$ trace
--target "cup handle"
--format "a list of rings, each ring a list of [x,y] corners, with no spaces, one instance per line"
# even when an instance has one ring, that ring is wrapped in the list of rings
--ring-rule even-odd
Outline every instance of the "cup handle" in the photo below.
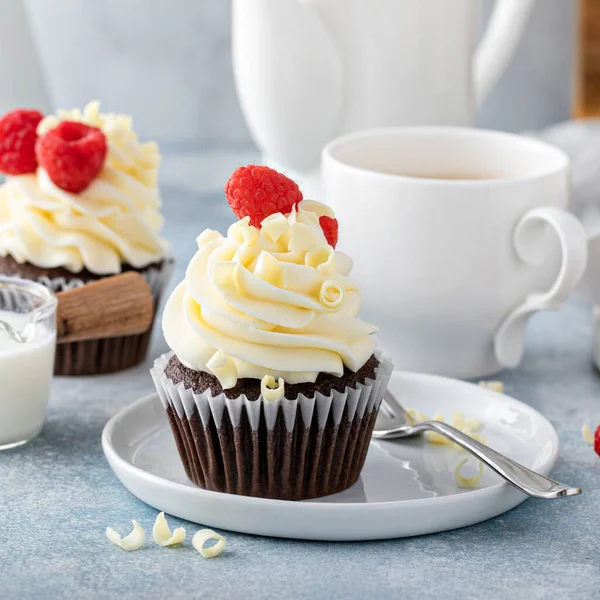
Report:
[[[534,265],[540,264],[543,258],[543,249],[535,242],[539,239],[535,232],[535,226],[545,222],[551,227],[558,237],[561,246],[562,262],[557,278],[549,291],[541,293],[537,292],[529,294],[523,303],[512,311],[501,324],[494,337],[494,349],[497,360],[503,367],[510,368],[517,366],[521,360],[523,353],[526,321],[531,314],[539,310],[560,308],[582,277],[587,263],[587,243],[586,234],[582,225],[571,213],[556,207],[547,206],[533,209],[526,213],[519,221],[513,233],[513,245],[518,256],[524,262]]]

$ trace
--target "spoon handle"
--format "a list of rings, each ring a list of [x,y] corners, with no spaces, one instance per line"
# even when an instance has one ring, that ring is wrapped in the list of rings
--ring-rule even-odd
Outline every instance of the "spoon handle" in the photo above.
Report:
[[[581,488],[571,487],[553,480],[529,469],[481,443],[448,424],[437,421],[426,421],[413,426],[415,433],[419,430],[425,430],[434,431],[451,440],[478,458],[507,481],[520,490],[530,496],[538,498],[549,499],[580,494]]]

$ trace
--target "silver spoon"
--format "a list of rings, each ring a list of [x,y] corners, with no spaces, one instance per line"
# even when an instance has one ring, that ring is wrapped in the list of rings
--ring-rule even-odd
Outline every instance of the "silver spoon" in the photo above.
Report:
[[[571,487],[548,478],[529,469],[481,443],[455,428],[443,422],[431,420],[415,424],[413,419],[390,392],[386,391],[373,433],[373,438],[385,440],[414,436],[429,431],[434,431],[451,440],[478,458],[516,488],[532,497],[548,499],[581,494],[581,488]]]

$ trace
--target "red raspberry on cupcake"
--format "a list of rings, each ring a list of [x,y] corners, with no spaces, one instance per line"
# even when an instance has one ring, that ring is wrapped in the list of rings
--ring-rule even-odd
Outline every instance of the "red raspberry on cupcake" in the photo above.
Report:
[[[5,114],[0,120],[0,172],[9,175],[20,175],[35,172],[38,165],[35,152],[35,146],[37,139],[36,129],[43,116],[40,111],[20,108],[13,110]]]
[[[269,167],[253,165],[237,168],[231,176],[225,187],[226,198],[234,213],[240,220],[249,215],[251,225],[259,228],[262,221],[270,215],[278,212],[286,214],[304,198],[297,184],[291,179]]]
[[[335,248],[337,244],[338,240],[338,219],[324,215],[319,218],[319,222],[329,245]]]
[[[297,184],[285,175],[267,166],[250,165],[237,168],[231,176],[225,186],[226,198],[234,213],[240,219],[250,216],[250,224],[259,229],[263,220],[274,213],[288,214],[303,200],[303,196]],[[321,216],[319,220],[322,229],[329,244],[335,248],[338,240],[338,223],[336,219],[328,216]]]
[[[36,144],[36,153],[39,164],[44,168],[55,185],[68,192],[78,194],[85,190],[97,176],[103,166],[107,152],[106,137],[100,129],[76,121],[62,121],[38,140]]]

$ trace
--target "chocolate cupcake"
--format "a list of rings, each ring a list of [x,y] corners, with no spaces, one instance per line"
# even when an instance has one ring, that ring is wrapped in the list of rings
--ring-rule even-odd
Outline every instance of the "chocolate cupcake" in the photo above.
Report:
[[[134,270],[143,275],[150,285],[156,307],[172,269],[173,261],[166,256],[167,243],[159,236],[163,221],[160,212],[161,203],[157,180],[160,157],[156,143],[139,143],[128,117],[114,114],[100,114],[98,102],[92,102],[83,110],[63,111],[43,119],[30,132],[32,112],[19,110],[6,114],[1,121],[15,130],[15,136],[27,139],[29,143],[21,145],[19,161],[13,165],[0,161],[0,167],[9,175],[0,189],[0,273],[18,276],[43,283],[56,292],[75,287],[121,272]],[[56,351],[55,373],[61,375],[87,375],[113,372],[134,366],[145,358],[152,329],[143,334],[60,344]]]
[[[337,223],[331,210],[318,202],[303,200],[295,183],[270,169],[250,166],[238,169],[226,187],[228,200],[241,220],[229,227],[227,238],[207,229],[198,238],[199,250],[189,263],[185,278],[168,300],[163,317],[163,332],[173,352],[159,357],[151,371],[189,479],[208,490],[271,498],[299,500],[340,492],[356,482],[362,469],[379,406],[393,368],[389,360],[380,354],[371,335],[377,329],[357,318],[361,297],[358,285],[349,276],[353,261],[333,248],[337,240]]]

